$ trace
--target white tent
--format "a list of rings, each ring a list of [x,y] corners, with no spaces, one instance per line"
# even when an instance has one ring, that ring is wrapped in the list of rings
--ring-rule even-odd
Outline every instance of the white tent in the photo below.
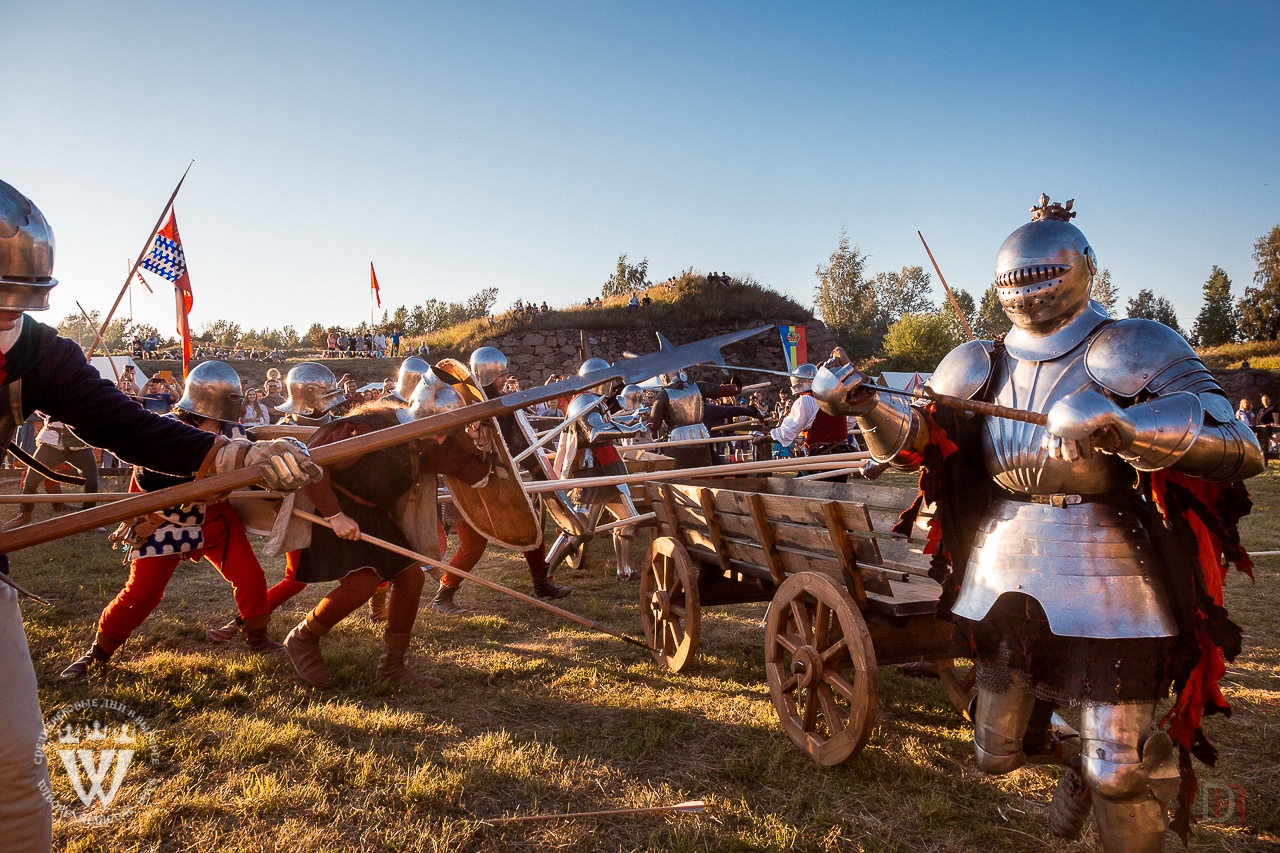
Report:
[[[896,372],[886,371],[876,380],[877,384],[899,390],[912,391],[926,383],[931,376],[932,372],[921,373],[917,372]]]
[[[134,365],[136,376],[135,382],[140,387],[145,384],[148,378],[141,370],[131,357],[126,355],[114,355],[109,358],[102,355],[94,355],[90,361],[90,365],[95,368],[102,377],[114,383],[118,381],[119,373],[123,371],[126,365]]]

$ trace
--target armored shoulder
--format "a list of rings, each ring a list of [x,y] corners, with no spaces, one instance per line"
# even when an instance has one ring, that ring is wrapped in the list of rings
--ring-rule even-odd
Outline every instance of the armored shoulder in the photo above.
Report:
[[[992,368],[991,354],[995,347],[991,341],[971,340],[957,347],[945,356],[928,381],[930,388],[939,393],[964,399],[972,398],[986,383]]]
[[[1146,319],[1125,319],[1108,325],[1089,342],[1085,357],[1086,372],[1095,382],[1119,397],[1134,398],[1142,394],[1157,396],[1182,391],[1200,396],[1212,416],[1219,420],[1232,418],[1230,406],[1219,385],[1187,341],[1179,334],[1163,324]]]

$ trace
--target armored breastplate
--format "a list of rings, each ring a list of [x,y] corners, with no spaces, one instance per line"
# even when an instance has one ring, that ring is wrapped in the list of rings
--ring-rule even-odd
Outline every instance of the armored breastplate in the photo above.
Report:
[[[1071,462],[1051,458],[1041,444],[1046,435],[1045,427],[999,418],[986,418],[983,432],[983,450],[987,469],[997,484],[1011,492],[1036,495],[1063,493],[1088,494],[1116,493],[1131,487],[1134,477],[1132,468],[1117,457],[1100,453]],[[1047,413],[1054,403],[1069,394],[1097,386],[1085,371],[1084,356],[1087,340],[1062,357],[1049,361],[1021,361],[1007,353],[994,364],[990,400],[1000,405],[1038,413]]]
[[[687,426],[701,423],[703,417],[704,399],[700,390],[696,385],[691,384],[681,388],[673,388],[669,387],[665,389],[668,399],[667,418],[670,426],[675,427]]]
[[[1161,566],[1139,518],[1124,507],[1135,476],[1131,466],[1114,456],[1100,453],[1072,462],[1052,458],[1040,445],[1046,434],[1044,427],[997,418],[986,418],[982,435],[984,461],[995,483],[1023,499],[995,499],[980,525],[953,613],[972,620],[982,620],[1002,593],[1019,592],[1035,598],[1045,610],[1051,629],[1057,635],[1099,638],[1162,637],[1178,634],[1166,597]],[[1096,386],[1083,369],[1087,341],[1053,361],[1022,361],[1006,352],[993,366],[990,400],[1002,405],[1044,414],[1065,395]],[[1034,503],[1028,497],[1059,494],[1085,496],[1080,503]]]

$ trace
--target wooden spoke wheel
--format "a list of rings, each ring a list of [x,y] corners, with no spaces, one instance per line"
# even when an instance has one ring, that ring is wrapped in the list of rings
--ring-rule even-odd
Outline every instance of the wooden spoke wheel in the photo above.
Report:
[[[943,658],[936,661],[939,679],[952,703],[966,719],[970,719],[969,714],[971,703],[976,690],[976,669],[972,661],[961,658]]]
[[[878,701],[878,677],[875,653],[864,621],[847,589],[826,576],[812,571],[790,575],[775,592],[768,614],[764,664],[771,695],[786,734],[812,761],[825,766],[837,765],[857,754],[866,745],[876,720]]]
[[[694,566],[684,546],[672,537],[657,537],[651,546],[640,580],[641,614],[645,636],[655,660],[664,665],[672,672],[680,672],[691,662],[697,650],[700,632],[700,602]]]

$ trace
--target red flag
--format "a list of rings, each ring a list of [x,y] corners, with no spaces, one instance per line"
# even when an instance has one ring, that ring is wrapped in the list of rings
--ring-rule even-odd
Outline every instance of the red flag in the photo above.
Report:
[[[175,287],[176,317],[177,331],[182,341],[183,353],[183,376],[187,375],[192,354],[189,315],[193,302],[193,295],[175,215],[172,211],[164,227],[157,233],[153,247],[142,265],[145,269],[173,282]]]
[[[371,271],[371,288],[372,294],[376,300],[377,307],[381,308],[380,294],[380,290],[373,264],[372,261],[370,265]]]

